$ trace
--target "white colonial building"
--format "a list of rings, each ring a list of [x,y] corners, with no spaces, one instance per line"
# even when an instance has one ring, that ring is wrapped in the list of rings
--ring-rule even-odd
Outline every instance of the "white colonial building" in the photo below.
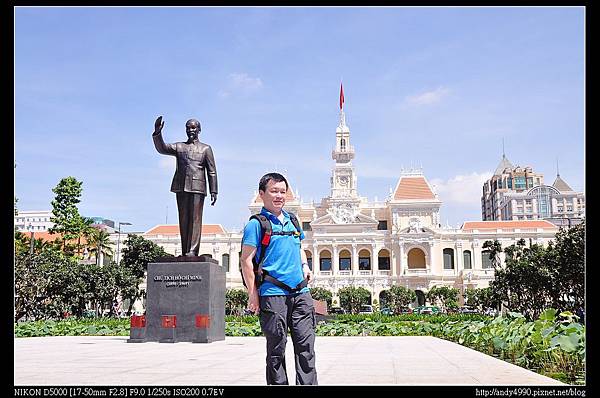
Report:
[[[306,236],[302,244],[315,275],[314,285],[331,290],[336,298],[338,290],[347,286],[363,287],[370,291],[372,299],[380,300],[381,292],[397,284],[417,291],[417,304],[424,304],[424,294],[434,286],[443,285],[458,288],[462,293],[468,288],[486,288],[495,275],[487,254],[482,246],[486,240],[499,240],[504,248],[523,238],[526,242],[546,244],[555,237],[558,227],[545,220],[482,221],[466,222],[459,229],[441,227],[439,213],[442,203],[421,170],[401,170],[395,189],[383,202],[371,202],[359,195],[355,170],[352,162],[355,152],[342,108],[335,136],[335,146],[332,152],[333,163],[330,193],[318,203],[304,203],[295,195],[292,186],[288,191],[285,209],[298,215]],[[241,232],[228,232],[220,225],[204,225],[202,233],[201,254],[209,254],[227,269],[227,288],[242,288],[240,270]],[[180,255],[181,251],[177,225],[158,225],[142,235],[162,246],[169,254]],[[256,192],[249,206],[250,214],[259,212],[262,204]]]
[[[20,232],[32,232],[36,233],[41,232],[45,232],[49,229],[54,226],[54,223],[49,220],[53,216],[51,210],[46,210],[44,211],[18,211],[18,214],[14,218],[14,224],[16,229]]]

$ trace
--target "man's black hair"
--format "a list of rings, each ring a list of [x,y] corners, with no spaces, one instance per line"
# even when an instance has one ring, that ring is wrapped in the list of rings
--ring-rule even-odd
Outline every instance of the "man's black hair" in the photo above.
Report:
[[[260,180],[259,185],[259,191],[267,192],[266,191],[266,187],[269,181],[273,180],[273,181],[277,183],[282,181],[285,182],[286,186],[286,192],[289,187],[288,188],[288,183],[285,177],[282,175],[278,173],[272,172],[274,173],[269,173],[264,175]]]

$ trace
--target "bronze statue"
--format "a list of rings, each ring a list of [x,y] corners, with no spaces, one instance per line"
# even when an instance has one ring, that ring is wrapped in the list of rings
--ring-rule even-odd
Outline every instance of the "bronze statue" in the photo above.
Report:
[[[156,119],[153,137],[154,144],[158,152],[162,154],[175,156],[177,161],[175,173],[170,191],[176,193],[182,249],[182,255],[188,256],[198,256],[201,237],[202,219],[204,200],[207,193],[205,172],[207,176],[211,197],[211,205],[214,205],[217,199],[217,178],[216,167],[212,150],[210,146],[197,140],[201,127],[199,121],[191,119],[186,122],[187,141],[169,144],[164,142],[162,135],[162,130],[164,123],[161,115]]]

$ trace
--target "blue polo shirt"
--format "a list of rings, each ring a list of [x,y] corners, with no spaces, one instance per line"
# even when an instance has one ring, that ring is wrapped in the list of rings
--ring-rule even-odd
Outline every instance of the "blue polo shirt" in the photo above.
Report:
[[[305,236],[301,229],[300,236],[288,235],[272,235],[264,257],[262,267],[273,277],[293,288],[304,280],[300,251],[301,246],[300,242]],[[242,241],[242,245],[252,246],[257,248],[255,260],[258,261],[261,248],[260,240],[261,236],[260,221],[253,219],[247,223],[245,227]],[[286,232],[288,231],[295,232],[296,230],[290,218],[288,213],[282,210],[284,217],[283,223],[273,214],[263,207],[260,214],[265,215],[271,223],[273,233],[277,231]],[[266,281],[261,284],[259,291],[259,296],[265,296],[290,295],[290,292]],[[308,287],[304,287],[299,293],[309,292]]]

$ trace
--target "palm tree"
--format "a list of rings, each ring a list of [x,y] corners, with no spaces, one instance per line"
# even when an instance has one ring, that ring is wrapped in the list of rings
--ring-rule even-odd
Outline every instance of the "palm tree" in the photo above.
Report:
[[[96,264],[101,266],[100,261],[103,254],[107,254],[112,255],[113,253],[112,244],[109,239],[110,234],[104,230],[99,228],[91,228],[87,233],[86,237],[88,245],[88,253],[96,253]]]
[[[92,225],[94,222],[94,220],[90,218],[82,217],[78,220],[78,224],[77,226],[78,230],[77,235],[77,254],[80,255],[81,251],[81,238],[83,235],[87,239],[89,234],[95,229]]]

